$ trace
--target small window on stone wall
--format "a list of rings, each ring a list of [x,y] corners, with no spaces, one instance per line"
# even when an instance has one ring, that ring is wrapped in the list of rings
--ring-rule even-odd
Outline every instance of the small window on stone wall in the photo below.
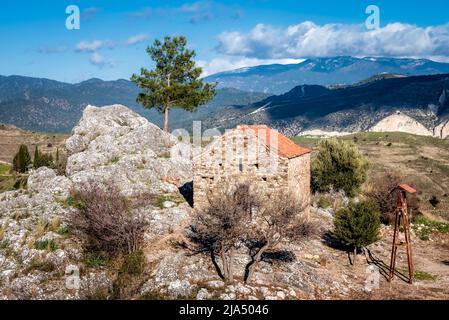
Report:
[[[242,172],[243,172],[243,160],[241,159],[239,159],[239,171]]]
[[[262,180],[266,182],[267,182],[267,177],[263,177]]]
[[[256,169],[259,169],[259,164],[257,163],[254,165]]]

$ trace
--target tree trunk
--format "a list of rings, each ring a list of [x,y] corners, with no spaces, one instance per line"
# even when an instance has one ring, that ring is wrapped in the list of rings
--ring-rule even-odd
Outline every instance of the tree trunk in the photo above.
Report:
[[[368,250],[366,247],[364,248],[363,249],[365,257],[366,260],[369,265],[371,263]]]
[[[169,111],[169,107],[165,107],[164,110],[164,132],[168,133],[168,121]]]
[[[268,249],[269,245],[269,243],[266,243],[263,247],[259,249],[259,250],[253,258],[249,265],[247,267],[247,275],[245,281],[245,283],[249,283],[252,277],[255,270],[255,268],[260,261],[263,253]]]
[[[220,255],[222,262],[223,273],[224,281],[227,282],[228,282],[229,278],[229,266],[227,257],[225,251],[222,249],[220,253]]]
[[[354,249],[353,265],[354,267],[356,264],[357,250],[356,246]]]
[[[233,283],[233,266],[232,268],[233,262],[233,249],[230,249],[229,253],[228,266],[228,270],[229,274],[228,275],[230,284],[231,283]]]
[[[168,121],[169,107],[167,104],[164,109],[164,132],[168,133]],[[167,74],[167,87],[169,88],[171,84],[171,73]]]

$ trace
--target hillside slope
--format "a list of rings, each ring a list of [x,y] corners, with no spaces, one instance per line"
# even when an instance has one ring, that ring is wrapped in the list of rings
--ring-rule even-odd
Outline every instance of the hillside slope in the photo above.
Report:
[[[88,104],[102,106],[117,103],[127,105],[136,112],[160,126],[163,122],[163,116],[155,111],[145,109],[135,101],[139,90],[132,82],[122,79],[114,81],[105,81],[98,79],[92,79],[76,84],[71,84],[45,79],[18,76],[0,77],[0,123],[12,124],[28,130],[51,132],[69,132],[80,118],[84,109]],[[198,118],[204,117],[225,107],[237,104],[246,104],[253,103],[267,97],[267,93],[247,92],[235,89],[219,89],[214,99],[204,106],[200,107],[196,113],[192,113],[175,109],[170,110],[170,129],[181,128],[191,129],[192,121]]]
[[[227,128],[232,127],[239,123],[265,123],[278,129],[290,135],[296,135],[305,130],[320,129],[326,131],[344,131],[355,132],[367,130],[386,117],[399,112],[411,117],[432,132],[435,127],[449,117],[449,73],[440,75],[387,78],[355,85],[338,88],[329,88],[321,86],[311,86],[307,85],[299,86],[284,94],[270,97],[254,104],[229,109],[225,112],[217,113],[214,118],[210,119],[207,125]]]

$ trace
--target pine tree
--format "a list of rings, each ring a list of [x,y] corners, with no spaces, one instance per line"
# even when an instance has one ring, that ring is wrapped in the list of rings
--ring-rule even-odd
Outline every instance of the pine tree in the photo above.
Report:
[[[24,173],[24,172],[28,171],[28,167],[31,163],[31,158],[28,149],[26,145],[20,145],[19,150],[15,156],[14,155],[13,164],[13,170],[20,173]]]
[[[149,70],[142,68],[140,76],[135,74],[130,79],[142,89],[136,100],[146,108],[154,108],[161,113],[164,113],[164,131],[168,133],[168,117],[170,108],[180,108],[192,112],[196,111],[197,107],[206,103],[214,97],[216,84],[209,84],[205,83],[199,78],[202,71],[201,67],[196,67],[193,59],[195,56],[195,51],[186,49],[187,41],[185,37],[181,36],[172,38],[167,36],[162,43],[160,40],[155,40],[153,46],[147,48],[147,52],[156,63],[155,69]]]

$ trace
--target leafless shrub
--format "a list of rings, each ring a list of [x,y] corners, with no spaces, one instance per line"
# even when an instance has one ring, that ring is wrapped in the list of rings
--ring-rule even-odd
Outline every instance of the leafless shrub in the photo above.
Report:
[[[108,256],[113,256],[117,254],[128,254],[136,251],[140,249],[143,237],[144,221],[142,215],[138,214],[132,214],[127,199],[123,196],[115,185],[111,184],[107,186],[92,182],[86,184],[77,191],[72,191],[73,203],[77,210],[70,216],[70,224],[73,230],[85,238],[87,249],[95,252],[99,252]]]
[[[226,281],[233,282],[233,256],[236,249],[242,244],[242,240],[246,233],[251,216],[251,210],[257,199],[251,195],[249,184],[244,183],[242,184],[225,184],[220,191],[208,197],[208,206],[204,209],[198,212],[188,230],[187,237],[193,245],[189,248],[195,253],[209,253],[216,268],[220,276]],[[221,268],[216,261],[216,257],[219,257],[221,261]]]
[[[277,249],[280,244],[287,241],[292,242],[301,241],[310,237],[318,232],[316,224],[311,221],[304,212],[307,205],[299,203],[292,195],[276,192],[264,198],[258,200],[259,205],[250,227],[247,232],[247,242],[249,246],[251,258],[251,262],[246,266],[245,282],[250,282],[256,267],[264,255],[267,251]]]
[[[279,193],[273,193],[269,196],[263,196],[253,191],[249,183],[228,184],[219,192],[208,198],[208,206],[198,212],[187,232],[187,237],[192,245],[188,248],[195,253],[209,253],[218,272],[226,281],[233,282],[232,262],[235,251],[243,245],[250,248],[251,261],[246,268],[244,278],[248,282],[251,278],[257,265],[268,252],[279,249],[278,245],[285,241],[300,241],[316,233],[315,224],[311,223],[303,212],[306,207],[299,204],[292,196]],[[221,261],[221,268],[216,261],[217,256]]]
[[[375,175],[369,179],[367,190],[365,192],[365,196],[376,203],[381,213],[381,221],[385,224],[389,224],[393,222],[395,218],[394,214],[396,207],[397,196],[395,192],[392,192],[393,189],[403,182],[403,178],[395,172],[383,172]],[[415,217],[419,213],[419,199],[415,196],[408,196],[408,205]]]

